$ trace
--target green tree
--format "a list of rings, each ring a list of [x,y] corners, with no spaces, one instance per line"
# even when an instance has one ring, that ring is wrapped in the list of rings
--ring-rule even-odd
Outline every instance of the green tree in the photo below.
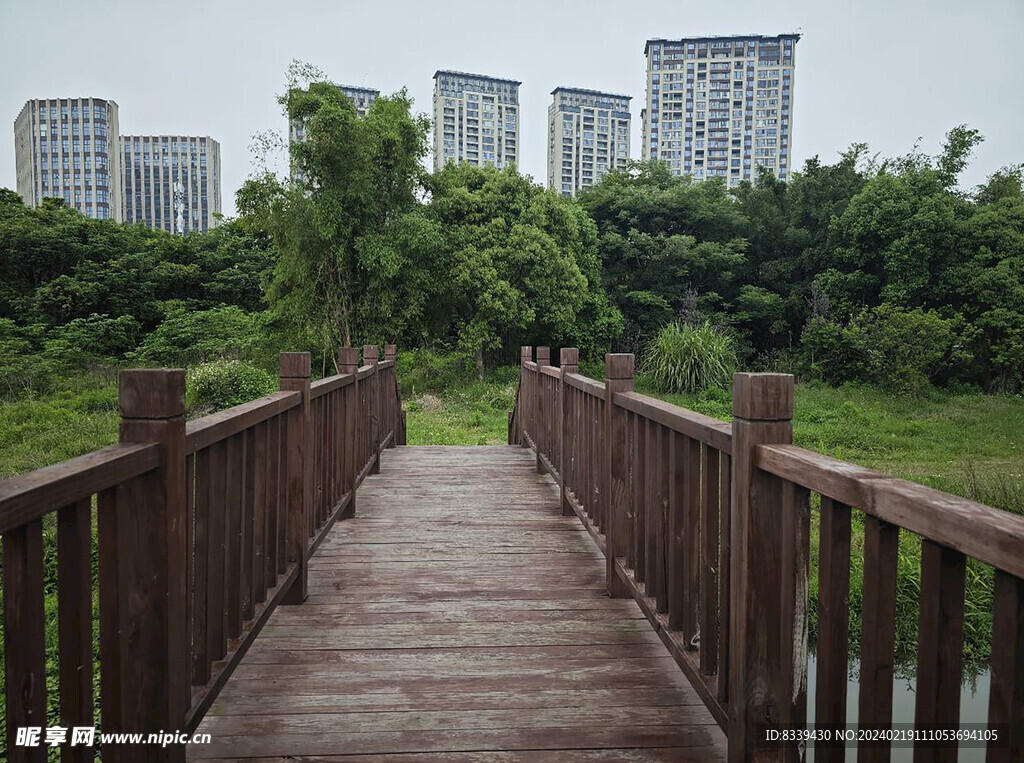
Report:
[[[429,179],[430,200],[423,213],[441,234],[440,251],[434,250],[429,259],[437,266],[436,303],[450,319],[445,334],[465,353],[475,358],[481,375],[487,353],[529,343],[573,343],[590,353],[605,349],[621,329],[619,313],[609,305],[601,286],[601,269],[597,254],[597,236],[593,223],[578,205],[536,185],[514,169],[477,168],[464,164],[447,166]]]
[[[352,103],[335,84],[316,80],[305,87],[291,86],[279,100],[289,120],[303,124],[306,139],[291,145],[292,178],[284,183],[270,174],[248,181],[237,196],[241,212],[269,232],[280,255],[268,297],[275,314],[299,339],[316,344],[327,353],[340,342],[350,346],[355,338],[379,341],[388,324],[368,321],[380,315],[370,300],[400,279],[401,257],[380,242],[399,236],[403,214],[415,209],[424,174],[420,162],[427,149],[428,119],[411,114],[412,102],[404,90],[392,96],[378,98],[365,116],[360,116]]]

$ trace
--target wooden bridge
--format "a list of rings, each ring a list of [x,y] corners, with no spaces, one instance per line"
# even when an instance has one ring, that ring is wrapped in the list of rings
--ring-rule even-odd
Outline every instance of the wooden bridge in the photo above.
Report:
[[[16,744],[18,728],[102,726],[102,732],[210,734],[210,744],[104,744],[104,761],[273,758],[361,761],[730,761],[803,759],[805,745],[769,740],[766,731],[805,727],[810,702],[819,728],[891,728],[898,546],[901,532],[920,536],[922,545],[915,725],[920,729],[958,727],[966,559],[994,570],[993,620],[988,761],[1024,760],[1024,519],[791,446],[792,377],[741,373],[734,378],[732,423],[724,423],[633,392],[633,356],[607,355],[604,383],[579,375],[575,349],[563,349],[555,367],[546,348],[523,348],[516,406],[509,419],[509,446],[486,448],[406,447],[394,347],[380,361],[376,347],[340,349],[337,375],[311,383],[309,354],[282,353],[280,393],[186,423],[182,371],[136,370],[120,374],[121,444],[0,484],[0,533],[3,537],[6,754],[11,761],[44,761],[48,748]],[[847,708],[850,553],[864,553],[858,708]],[[94,687],[93,517],[97,536],[100,689]],[[816,692],[806,696],[810,607],[816,607]],[[914,761],[957,760],[956,744],[919,743]],[[813,515],[817,517],[818,592],[808,592]],[[860,743],[857,760],[889,761],[890,744]],[[63,761],[89,761],[97,748],[66,743],[59,747]],[[849,751],[835,742],[815,746],[816,760],[843,760]],[[44,592],[56,589],[56,608],[48,609]]]

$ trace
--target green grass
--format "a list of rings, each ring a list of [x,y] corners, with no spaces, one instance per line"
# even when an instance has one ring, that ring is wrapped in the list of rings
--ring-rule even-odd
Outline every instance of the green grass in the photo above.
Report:
[[[515,384],[496,382],[476,382],[444,393],[425,393],[406,399],[408,445],[496,445],[507,444],[508,412],[513,408]]]
[[[1004,509],[1024,513],[1024,396],[954,395],[937,391],[926,397],[893,396],[863,387],[834,388],[822,385],[797,384],[794,419],[794,442],[802,447],[945,491],[979,500]],[[723,420],[731,419],[731,396],[723,390],[709,390],[698,395],[656,395],[662,399]]]

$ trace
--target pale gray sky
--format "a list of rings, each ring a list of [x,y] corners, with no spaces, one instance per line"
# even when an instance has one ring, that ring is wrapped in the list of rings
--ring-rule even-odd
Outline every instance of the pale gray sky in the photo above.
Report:
[[[1019,54],[1024,27],[1024,0],[741,0],[713,3],[672,0],[526,0],[498,2],[343,1],[183,0],[164,2],[113,0],[0,0],[0,116],[7,133],[0,145],[0,186],[15,187],[13,122],[27,98],[96,96],[119,102],[121,134],[209,134],[221,143],[225,212],[234,210],[234,193],[252,169],[249,141],[254,133],[285,126],[274,98],[283,88],[283,72],[293,57],[319,65],[334,82],[370,86],[389,93],[407,85],[419,111],[430,113],[434,70],[448,68],[521,80],[521,169],[543,183],[546,176],[546,109],[558,84],[632,94],[634,158],[639,156],[639,132],[645,80],[644,42],[647,38],[715,34],[802,32],[795,77],[793,147],[796,168],[816,153],[828,162],[852,142],[863,141],[885,155],[904,153],[921,137],[923,149],[933,154],[947,129],[965,121],[987,137],[962,184],[972,186],[1003,165],[1024,161],[1024,67]]]

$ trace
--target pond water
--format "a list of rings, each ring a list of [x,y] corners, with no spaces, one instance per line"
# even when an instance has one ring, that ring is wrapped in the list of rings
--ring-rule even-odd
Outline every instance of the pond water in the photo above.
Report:
[[[982,724],[987,723],[990,679],[990,672],[986,669],[967,678],[961,687],[960,724]],[[913,723],[915,708],[915,679],[911,678],[895,678],[893,690],[893,721],[896,725]],[[848,728],[856,723],[859,692],[859,666],[855,661],[851,666],[847,686],[847,718]],[[816,668],[816,658],[812,653],[809,657],[808,692],[808,725],[813,724]],[[962,763],[983,763],[985,759],[985,747],[969,748],[961,745],[958,760]],[[911,763],[913,758],[913,747],[893,747],[891,759],[893,763]],[[813,761],[813,748],[809,748],[807,759]]]

